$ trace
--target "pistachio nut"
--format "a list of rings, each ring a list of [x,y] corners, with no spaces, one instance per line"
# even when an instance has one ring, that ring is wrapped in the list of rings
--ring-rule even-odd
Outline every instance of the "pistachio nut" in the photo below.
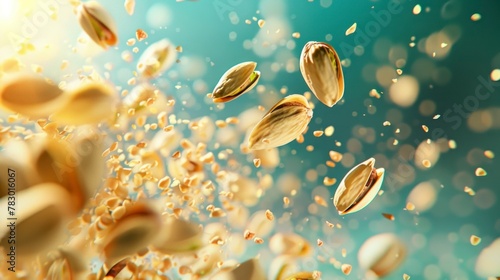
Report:
[[[383,181],[385,170],[384,168],[374,169],[375,159],[371,158],[352,168],[344,177],[336,190],[333,201],[340,215],[356,212],[367,206],[375,197],[378,193],[381,187]]]
[[[253,129],[250,134],[248,142],[248,146],[250,150],[257,150],[268,149],[284,145],[299,137],[306,128],[312,118],[313,112],[308,103],[307,99],[301,95],[296,94],[285,97],[272,107]]]
[[[224,73],[215,87],[212,94],[213,100],[216,103],[221,103],[230,101],[251,90],[257,83],[260,77],[260,72],[255,70],[257,64],[254,62],[243,62],[232,67]]]
[[[358,252],[358,260],[360,267],[368,271],[369,274],[374,274],[380,277],[387,275],[399,267],[405,259],[407,254],[407,250],[406,246],[398,237],[391,233],[383,233],[371,237],[364,242]]]
[[[475,271],[478,276],[485,278],[492,277],[500,278],[500,266],[498,266],[498,261],[500,258],[500,238],[497,238],[489,245],[484,248],[479,254],[476,261],[475,267]]]
[[[114,107],[116,104],[118,99],[112,87],[99,82],[88,82],[77,87],[76,89],[64,92],[68,100],[64,106],[55,111],[51,118],[54,121],[61,123],[72,125],[95,124],[113,116],[114,114]]]
[[[79,5],[77,9],[77,17],[80,25],[89,37],[96,43],[102,47],[105,48],[116,45],[118,42],[116,23],[103,6],[102,6],[96,1],[89,1]]]
[[[318,99],[327,106],[331,107],[335,105],[338,101],[342,99],[344,91],[344,80],[341,63],[337,53],[329,44],[321,42],[316,42],[312,41],[305,44],[300,57],[300,69],[304,79],[311,90]]]
[[[312,251],[310,243],[305,239],[301,236],[296,234],[291,233],[287,234],[281,233],[277,233],[271,237],[269,245],[270,248],[273,253],[279,255],[288,255],[296,257],[301,257],[309,255]]]
[[[223,269],[212,277],[209,279],[216,280],[261,280],[266,279],[265,273],[259,262],[259,260],[254,258],[246,261],[242,263],[235,268],[231,269]]]
[[[151,241],[156,237],[161,227],[161,220],[158,212],[148,205],[147,202],[142,201],[138,201],[128,209],[126,214],[118,220],[115,223],[104,236],[100,244],[102,244],[103,256],[106,260],[106,263],[114,263],[118,260],[128,255],[134,254],[141,249],[146,248]]]
[[[203,246],[202,237],[203,233],[198,224],[189,221],[178,219],[173,216],[168,216],[165,221],[158,238],[153,245],[154,248],[164,253],[168,254],[192,252],[197,250]]]
[[[69,212],[72,207],[69,193],[62,186],[52,183],[45,183],[28,188],[17,193],[17,204],[23,206],[16,209],[16,251],[19,257],[42,253],[63,241],[64,235],[63,223],[70,218]],[[5,226],[0,228],[0,247],[9,248],[10,232],[11,228]],[[8,197],[6,196],[0,199],[0,205],[3,209],[7,209],[8,201]]]
[[[139,74],[143,77],[149,79],[153,78],[161,74],[172,66],[175,62],[177,58],[177,53],[174,46],[168,39],[163,39],[159,41],[152,44],[145,50],[141,56],[138,61],[137,68]]]
[[[18,113],[31,118],[46,118],[56,110],[64,106],[64,98],[62,98],[62,90],[57,86],[40,77],[28,74],[19,74],[2,78],[0,85],[0,105],[10,111]]]

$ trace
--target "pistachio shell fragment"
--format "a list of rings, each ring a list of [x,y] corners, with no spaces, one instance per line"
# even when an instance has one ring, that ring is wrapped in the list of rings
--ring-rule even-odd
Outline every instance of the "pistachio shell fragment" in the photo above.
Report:
[[[384,168],[375,169],[374,166],[375,162],[375,158],[371,158],[354,167],[348,172],[339,185],[335,193],[333,201],[340,215],[356,212],[367,206],[375,197],[378,193],[381,187],[383,181],[385,170]]]
[[[177,53],[174,46],[168,39],[163,39],[159,41],[150,45],[143,53],[139,59],[137,66],[138,73],[143,77],[149,79],[153,78],[161,74],[172,66],[175,62],[177,58]]]
[[[96,43],[102,47],[105,48],[116,45],[118,43],[116,23],[106,10],[105,8],[95,1],[90,1],[85,3],[80,4],[77,9],[77,17],[80,25],[89,37]]]
[[[333,48],[333,47],[326,43],[312,41],[305,44],[300,57],[300,69],[304,79],[311,90],[317,98],[319,100],[328,107],[334,106],[338,101],[342,99],[344,91],[344,81],[341,63],[337,53]]]
[[[77,251],[62,249],[57,250],[48,254],[48,262],[46,263],[43,271],[45,279],[60,280],[73,280],[84,279],[87,273],[85,264],[79,256]]]
[[[27,74],[20,74],[2,78],[0,85],[0,102],[1,106],[9,110],[26,116],[32,118],[46,118],[57,109],[64,105],[64,100],[61,95],[62,91],[58,86],[50,83],[40,77]]]
[[[216,103],[221,103],[230,101],[251,90],[257,83],[260,77],[260,72],[255,70],[257,64],[254,62],[243,62],[232,67],[224,73],[215,87],[212,94],[213,100]]]
[[[258,260],[259,259],[251,259],[242,263],[234,269],[227,270],[223,269],[218,273],[209,279],[216,280],[260,280],[267,279],[265,273]]]
[[[203,244],[202,239],[203,233],[198,224],[176,218],[173,216],[168,216],[165,221],[162,229],[159,234],[159,238],[154,242],[154,248],[166,254],[181,253],[192,252],[201,248]]]
[[[64,232],[63,223],[70,217],[71,201],[69,194],[63,187],[53,183],[44,183],[26,189],[17,193],[16,204],[23,206],[18,208],[15,213],[17,218],[16,223],[16,251],[19,257],[40,253],[52,248],[61,242],[64,237]],[[0,246],[6,248],[10,247],[8,242],[11,229],[7,226],[0,227]],[[0,207],[7,210],[8,201],[8,197],[6,196],[0,199]]]
[[[387,275],[396,269],[402,264],[406,257],[407,253],[406,245],[393,234],[391,233],[383,233],[371,237],[365,241],[358,251],[358,259],[360,267],[368,271],[368,273],[374,274],[380,277]]]
[[[95,124],[112,117],[114,113],[113,109],[117,101],[117,96],[111,87],[98,82],[90,82],[84,84],[73,90],[64,93],[67,97],[68,100],[65,106],[55,111],[51,118],[54,121],[61,123],[72,125]]]
[[[312,118],[313,112],[308,103],[307,99],[301,95],[296,94],[285,97],[277,103],[276,103],[251,131],[248,142],[248,146],[250,150],[258,150],[275,148],[286,144],[299,137],[306,128]]]

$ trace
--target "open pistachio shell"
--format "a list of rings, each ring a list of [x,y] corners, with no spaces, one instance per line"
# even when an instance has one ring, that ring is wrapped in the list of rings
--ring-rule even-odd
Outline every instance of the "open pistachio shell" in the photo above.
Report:
[[[55,111],[51,118],[54,121],[61,123],[72,125],[95,124],[112,117],[114,114],[114,107],[118,100],[114,90],[110,86],[97,82],[89,82],[81,85],[75,89],[63,93],[67,96],[68,101],[66,102],[65,106]]]
[[[170,41],[166,39],[161,40],[152,44],[145,50],[141,56],[138,61],[137,68],[139,74],[143,77],[148,79],[153,78],[161,74],[165,71],[169,69],[175,62],[177,58],[177,53],[174,45]]]
[[[311,90],[318,99],[327,106],[331,107],[335,105],[338,101],[342,99],[344,90],[344,79],[340,60],[335,50],[329,44],[320,42],[308,42],[303,48],[300,59],[300,69],[304,79]]]
[[[15,222],[15,233],[11,233],[11,228],[4,226],[0,228],[0,246],[6,248],[10,248],[9,241],[15,235],[16,249],[17,255],[21,257],[39,253],[52,248],[61,242],[64,237],[64,232],[63,223],[70,217],[71,201],[70,196],[64,188],[54,183],[43,183],[16,193],[16,204],[22,207],[16,207],[15,215],[18,220],[5,222]],[[7,210],[8,201],[8,197],[4,197],[0,199],[0,207]]]
[[[384,233],[373,236],[366,240],[360,248],[358,252],[358,259],[360,267],[379,277],[382,277],[390,273],[399,267],[405,259],[407,254],[406,245],[393,234],[389,233]]]
[[[64,98],[62,98],[62,92],[57,85],[51,84],[41,77],[28,74],[20,74],[2,78],[0,82],[0,105],[10,111],[32,118],[45,118],[64,105]]]
[[[307,100],[303,95],[294,94],[284,98],[274,105],[252,130],[249,137],[248,144],[249,149],[256,150],[268,149],[285,145],[299,137],[306,128],[312,118],[313,112]]]
[[[103,48],[116,45],[118,42],[116,25],[113,19],[105,9],[97,1],[91,1],[80,4],[77,9],[77,17],[80,24],[83,29],[92,40]]]
[[[243,62],[232,67],[224,73],[215,87],[212,94],[213,100],[216,103],[226,102],[230,101],[251,90],[257,83],[260,77],[260,72],[255,70],[257,64],[254,62]]]
[[[114,224],[109,230],[101,243],[103,246],[103,256],[107,263],[114,263],[118,260],[135,253],[140,250],[148,246],[148,244],[152,242],[159,232],[161,225],[161,220],[158,213],[144,202],[136,202],[131,208],[127,209],[127,213]]]
[[[280,255],[284,254],[297,257],[301,257],[306,256],[310,254],[312,250],[310,243],[305,239],[301,236],[296,234],[290,233],[287,234],[283,233],[277,233],[271,237],[270,241],[269,246],[271,250],[274,254]]]
[[[241,264],[235,268],[228,270],[222,270],[209,279],[216,280],[262,280],[267,279],[264,271],[259,262],[259,260],[254,258],[246,261]]]
[[[375,159],[371,158],[357,165],[350,170],[342,180],[335,193],[333,201],[340,215],[356,212],[364,208],[373,200],[380,190],[383,181],[385,170],[382,168],[374,169]]]
[[[169,254],[192,252],[197,250],[203,246],[202,237],[203,233],[199,226],[195,223],[179,219],[172,216],[170,216],[165,219],[162,230],[159,234],[159,238],[155,241],[154,246],[155,249],[164,253]]]

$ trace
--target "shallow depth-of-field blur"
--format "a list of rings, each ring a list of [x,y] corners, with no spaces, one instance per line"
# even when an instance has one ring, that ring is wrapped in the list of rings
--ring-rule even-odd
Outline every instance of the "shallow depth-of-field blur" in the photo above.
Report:
[[[206,152],[212,152],[221,169],[254,180],[256,188],[233,198],[235,204],[247,209],[250,216],[257,211],[270,210],[274,216],[272,231],[261,237],[264,243],[238,239],[242,250],[233,250],[229,234],[243,237],[246,227],[231,224],[236,219],[209,217],[208,204],[223,208],[224,191],[207,164],[205,180],[211,180],[216,190],[197,202],[198,214],[184,203],[168,208],[156,182],[144,182],[144,192],[139,195],[164,204],[157,207],[167,214],[180,207],[181,217],[202,224],[223,223],[228,233],[220,245],[225,260],[243,261],[257,256],[267,275],[276,256],[269,247],[269,240],[276,233],[297,233],[309,241],[312,252],[294,259],[300,271],[320,271],[322,279],[363,279],[366,270],[359,266],[358,251],[365,240],[379,233],[394,233],[405,245],[408,251],[404,262],[383,279],[402,279],[405,273],[413,279],[483,279],[476,273],[476,261],[481,251],[500,237],[500,181],[498,157],[500,153],[500,3],[496,1],[439,0],[435,1],[400,0],[204,0],[192,1],[136,0],[133,15],[127,13],[122,0],[98,0],[117,23],[118,45],[105,49],[92,42],[83,31],[75,15],[76,2],[67,0],[0,0],[0,76],[12,71],[31,72],[61,83],[70,83],[82,75],[99,75],[104,83],[113,84],[120,99],[141,82],[136,67],[139,57],[149,45],[166,38],[176,47],[177,61],[160,76],[149,80],[165,97],[158,102],[176,101],[174,106],[157,106],[167,112],[167,119],[184,139],[193,139],[189,122],[207,116],[212,122],[238,116],[239,124],[214,125],[216,131],[206,142]],[[247,131],[239,128],[242,122],[258,122],[238,115],[247,110],[263,107],[262,115],[284,96],[306,93],[314,107],[314,114],[302,144],[295,141],[278,148],[280,164],[273,168],[256,167],[254,154],[241,152]],[[342,63],[345,85],[344,98],[331,108],[324,105],[312,94],[299,69],[299,59],[303,46],[310,41],[326,42],[335,49]],[[376,168],[385,167],[385,177],[379,195],[360,212],[339,216],[332,199],[341,180],[351,168],[371,157],[376,159]],[[153,146],[151,139],[164,128],[146,129],[137,123],[137,116],[131,116],[118,127],[106,120],[92,127],[106,134],[101,158],[103,162],[140,141]],[[208,96],[226,70],[244,61],[255,61],[261,76],[256,87],[230,102],[216,103]],[[2,136],[4,127],[20,127],[43,133],[36,122],[3,108],[0,114],[0,150],[4,150],[10,136]],[[173,153],[181,150],[179,137],[161,157],[164,175],[176,179],[168,167]],[[87,263],[89,273],[99,271],[103,261],[97,253]],[[172,279],[192,279],[174,266],[165,274]],[[326,165],[331,150],[341,153],[343,158],[332,167]],[[141,140],[117,140],[128,132],[139,132]],[[497,245],[491,263],[500,266],[500,249]],[[29,269],[30,264],[19,257],[16,269]],[[136,200],[140,186],[128,189],[131,200]],[[157,112],[147,115],[146,123],[158,123]],[[1,227],[7,222],[7,209],[0,209]],[[333,134],[316,137],[312,132],[330,130],[334,128]],[[107,177],[114,175],[106,170],[96,191],[102,188]],[[351,264],[352,270],[347,276],[341,269],[342,264]],[[147,33],[147,39],[136,39],[138,28]],[[89,203],[82,211],[91,214],[96,206]],[[114,141],[119,143],[116,151],[105,153]],[[0,275],[13,276],[2,264]],[[480,237],[480,244],[471,244],[471,235]],[[345,33],[355,22],[357,27],[351,35]],[[7,69],[16,60],[18,70]],[[70,232],[62,245],[72,240]],[[333,185],[328,182],[331,177],[337,179]],[[32,48],[23,49],[23,44],[30,44]],[[291,201],[284,207],[284,197]],[[6,262],[4,251],[0,259]],[[416,208],[408,210],[408,203]]]

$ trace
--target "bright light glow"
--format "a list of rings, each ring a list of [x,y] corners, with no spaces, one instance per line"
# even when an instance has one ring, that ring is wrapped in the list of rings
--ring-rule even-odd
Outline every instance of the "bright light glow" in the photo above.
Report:
[[[16,15],[18,8],[18,0],[1,0],[0,3],[0,20],[8,20],[12,19]]]

